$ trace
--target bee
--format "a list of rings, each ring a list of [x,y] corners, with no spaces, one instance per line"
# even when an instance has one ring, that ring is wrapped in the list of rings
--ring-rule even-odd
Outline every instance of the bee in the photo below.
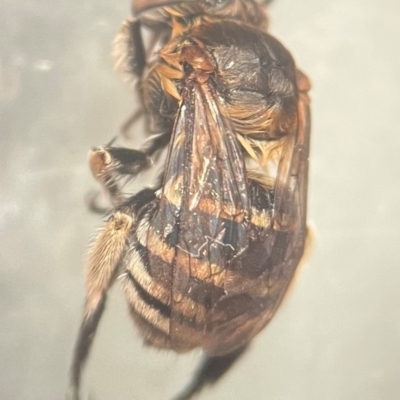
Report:
[[[82,371],[105,306],[107,291],[117,278],[121,281],[131,316],[146,345],[182,353],[197,349],[203,349],[204,358],[192,380],[176,399],[189,399],[203,388],[218,381],[244,352],[251,341],[272,319],[288,289],[305,250],[307,238],[306,213],[310,129],[309,80],[297,68],[291,55],[281,43],[267,32],[268,19],[262,3],[256,0],[134,0],[133,4],[134,18],[126,20],[117,39],[118,67],[136,79],[144,116],[151,131],[150,144],[139,150],[108,145],[96,148],[90,153],[89,162],[93,175],[108,194],[114,207],[90,247],[86,269],[86,303],[71,366],[71,397],[78,400]],[[127,197],[122,190],[121,177],[131,178],[151,168],[163,149],[167,155],[162,164],[162,172],[153,185]],[[151,34],[145,46],[142,36],[144,27]]]

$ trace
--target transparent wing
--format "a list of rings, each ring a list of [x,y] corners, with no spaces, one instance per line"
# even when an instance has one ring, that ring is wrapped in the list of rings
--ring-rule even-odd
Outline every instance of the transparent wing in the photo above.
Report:
[[[200,336],[204,330],[207,313],[224,293],[224,272],[228,264],[245,251],[248,245],[247,224],[250,213],[250,206],[245,168],[241,150],[229,121],[223,117],[219,109],[218,102],[211,86],[207,84],[200,84],[189,81],[183,90],[181,103],[176,120],[168,155],[157,217],[153,219],[156,233],[174,253],[170,260],[172,265],[170,278],[172,303],[171,312],[171,338],[178,343],[180,336],[185,334],[186,329],[192,327]]]
[[[298,267],[306,246],[307,230],[306,222],[310,119],[309,100],[307,94],[309,84],[307,78],[299,72],[298,77],[299,94],[297,110],[297,120],[295,125],[282,142],[282,147],[277,165],[276,178],[272,190],[267,190],[254,183],[257,188],[251,197],[252,206],[262,212],[262,207],[266,207],[270,220],[266,227],[250,227],[249,231],[252,238],[245,253],[229,266],[225,274],[225,294],[215,305],[206,329],[211,332],[206,349],[211,354],[222,354],[243,345],[255,335],[271,320],[282,300]],[[260,201],[261,193],[269,193],[271,202]],[[224,338],[222,343],[220,337]]]
[[[299,96],[296,122],[281,143],[280,157],[276,163],[275,181],[272,187],[266,188],[247,177],[242,152],[230,122],[220,111],[221,101],[213,91],[211,84],[199,84],[189,80],[184,88],[168,154],[163,188],[159,196],[159,208],[152,222],[149,244],[164,260],[164,283],[171,291],[170,337],[172,347],[178,351],[185,342],[183,350],[202,344],[210,354],[222,354],[244,345],[272,318],[286,291],[303,254],[307,232],[306,223],[306,205],[309,141],[309,111],[307,94],[303,90]]]

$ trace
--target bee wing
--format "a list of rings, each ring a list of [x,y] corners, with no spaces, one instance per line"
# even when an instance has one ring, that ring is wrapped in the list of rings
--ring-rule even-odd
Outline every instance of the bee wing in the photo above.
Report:
[[[271,219],[268,227],[257,229],[257,238],[252,241],[241,259],[237,260],[225,273],[225,286],[226,296],[222,297],[214,307],[207,329],[214,329],[206,348],[208,354],[222,354],[246,343],[262,329],[272,318],[279,306],[291,282],[305,250],[307,236],[306,215],[309,147],[310,131],[310,115],[307,78],[299,72],[298,80],[299,92],[296,126],[283,141],[281,155],[278,163],[270,210]],[[257,196],[253,196],[253,206],[262,207],[256,201]],[[217,341],[219,337],[224,337],[223,343]],[[259,186],[258,193],[264,190]]]
[[[199,84],[188,81],[184,88],[167,158],[164,180],[157,215],[152,220],[152,234],[147,245],[153,251],[152,239],[155,235],[164,244],[156,251],[165,259],[163,279],[171,289],[170,335],[172,348],[178,351],[185,351],[202,344],[210,354],[223,354],[245,344],[272,318],[288,287],[304,250],[306,235],[306,198],[308,163],[309,123],[308,98],[306,92],[299,93],[297,122],[282,143],[281,156],[277,164],[274,188],[266,189],[246,178],[243,155],[230,122],[219,110],[223,105],[209,84]],[[268,213],[270,222],[263,226],[256,226],[251,215],[255,208]],[[269,191],[271,201],[256,201]]]
[[[288,235],[288,241],[285,253],[277,256],[276,261],[271,260],[273,264],[278,263],[292,257],[296,247],[298,247],[298,241],[303,242],[306,231],[307,193],[308,181],[308,168],[310,133],[310,118],[309,99],[307,93],[309,87],[308,80],[302,73],[298,71],[298,76],[299,96],[297,108],[297,122],[293,131],[285,138],[278,166],[274,190],[274,199],[272,213],[272,220],[271,225],[272,231],[267,242],[267,248],[284,248],[274,236],[282,232]]]
[[[185,88],[182,103],[178,115],[169,152],[160,204],[160,220],[170,220],[163,217],[163,213],[172,214],[179,231],[173,244],[184,254],[208,264],[221,262],[233,257],[247,246],[247,238],[244,231],[235,233],[236,237],[231,237],[236,226],[232,227],[233,221],[240,222],[249,215],[250,208],[245,168],[239,145],[227,119],[222,116],[209,86],[194,84]],[[164,232],[171,228],[168,223],[164,224]]]
[[[157,217],[153,219],[153,231],[174,253],[168,261],[172,264],[170,280],[172,301],[171,312],[171,330],[178,346],[180,332],[184,332],[189,325],[196,325],[196,330],[201,334],[204,327],[207,310],[211,308],[224,293],[224,272],[226,264],[247,248],[248,240],[246,225],[242,223],[249,215],[250,211],[246,172],[241,150],[229,121],[222,114],[219,109],[220,105],[211,85],[195,83],[188,81],[183,89],[181,104],[179,108],[168,154],[164,178]]]

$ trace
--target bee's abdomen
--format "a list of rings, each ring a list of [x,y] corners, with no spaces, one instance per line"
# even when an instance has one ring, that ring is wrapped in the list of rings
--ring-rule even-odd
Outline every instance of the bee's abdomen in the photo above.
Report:
[[[249,224],[257,237],[243,254],[230,264],[212,264],[198,258],[190,257],[175,246],[170,236],[174,236],[173,229],[169,235],[162,237],[153,222],[160,202],[154,199],[154,207],[149,207],[149,212],[140,213],[140,218],[132,229],[132,234],[123,265],[123,285],[132,316],[146,344],[159,348],[172,349],[178,352],[185,352],[197,347],[203,347],[210,353],[228,352],[242,345],[258,332],[264,324],[264,316],[268,319],[268,310],[273,308],[279,296],[278,290],[275,297],[266,283],[266,273],[273,284],[273,272],[267,273],[265,260],[257,256],[257,249],[264,239],[261,233],[267,229],[267,220],[260,226],[259,217]],[[257,185],[257,190],[250,184],[255,214],[260,206],[256,201],[264,190]],[[263,279],[258,278],[264,273]]]

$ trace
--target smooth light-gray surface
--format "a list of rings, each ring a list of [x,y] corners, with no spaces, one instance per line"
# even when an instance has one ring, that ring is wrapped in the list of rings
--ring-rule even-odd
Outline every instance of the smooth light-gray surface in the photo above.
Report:
[[[400,2],[393,0],[276,0],[270,8],[271,30],[293,53],[299,66],[312,78],[313,129],[309,213],[316,235],[313,254],[291,298],[274,321],[255,341],[251,351],[215,389],[203,393],[202,399],[309,400],[395,400],[400,398],[400,142],[398,114],[400,109]],[[0,3],[0,315],[0,400],[64,399],[70,355],[78,326],[83,298],[82,256],[91,235],[101,222],[97,216],[89,214],[84,203],[84,195],[96,186],[87,168],[86,153],[94,145],[103,144],[113,136],[134,105],[134,98],[112,69],[110,54],[112,40],[122,20],[129,15],[129,1],[94,0],[64,1],[29,0],[24,2],[4,0]],[[97,400],[131,399],[156,400],[167,399],[185,383],[196,364],[198,355],[177,356],[144,348],[128,317],[122,296],[116,287],[101,325],[85,377],[85,390]]]

